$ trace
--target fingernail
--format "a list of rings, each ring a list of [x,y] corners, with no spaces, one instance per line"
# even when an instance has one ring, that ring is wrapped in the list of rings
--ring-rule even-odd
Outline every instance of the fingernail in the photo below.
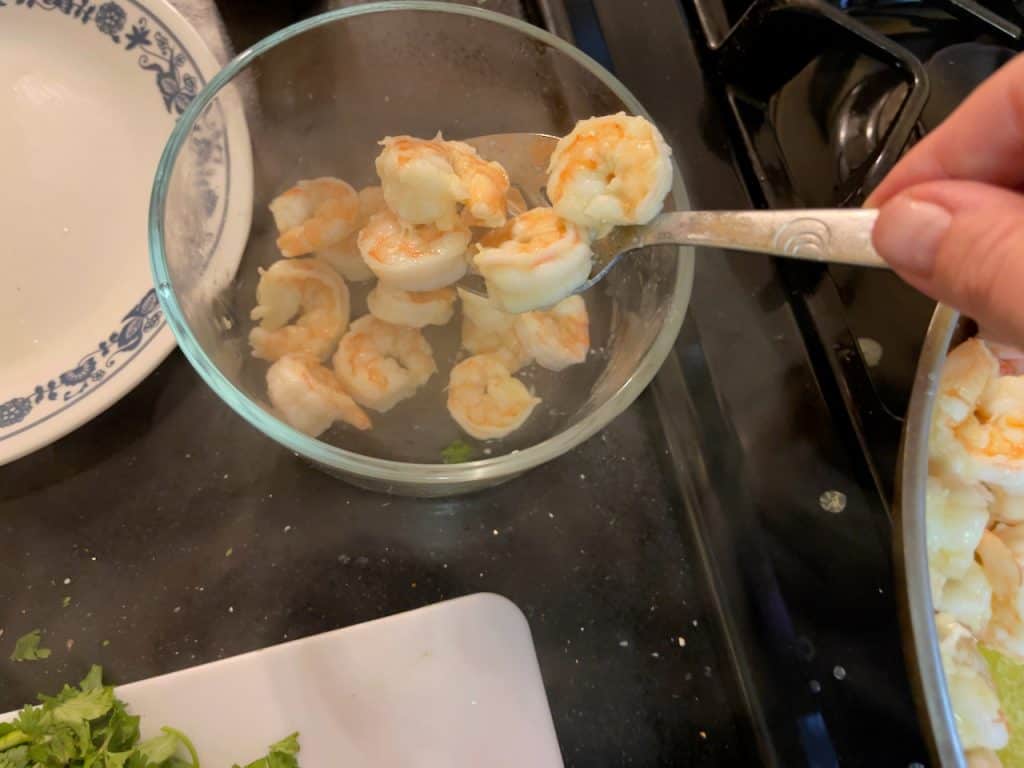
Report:
[[[874,244],[880,255],[896,269],[926,276],[932,272],[938,247],[952,220],[950,213],[940,206],[906,197],[898,196],[882,206],[874,234]]]

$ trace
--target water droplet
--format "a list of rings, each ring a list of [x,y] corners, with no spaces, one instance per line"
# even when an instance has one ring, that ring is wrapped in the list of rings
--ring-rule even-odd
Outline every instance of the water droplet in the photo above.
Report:
[[[811,680],[809,683],[809,687],[812,693],[816,694],[821,691],[821,684],[816,680]]]
[[[839,665],[836,665],[833,670],[833,674],[836,679],[841,681],[845,679],[847,674],[845,668]]]

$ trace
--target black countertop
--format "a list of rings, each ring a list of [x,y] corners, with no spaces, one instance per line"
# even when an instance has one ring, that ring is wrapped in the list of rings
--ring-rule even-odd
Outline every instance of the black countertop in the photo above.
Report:
[[[532,628],[558,734],[568,764],[664,764],[703,752],[728,754],[733,735],[706,596],[677,500],[658,467],[666,449],[649,438],[655,413],[647,395],[602,433],[568,455],[497,489],[458,499],[431,501],[387,497],[355,489],[314,469],[254,431],[218,400],[176,351],[153,375],[109,411],[59,442],[0,470],[0,624],[3,648],[32,628],[41,628],[54,655],[46,662],[14,664],[4,654],[0,709],[12,708],[83,674],[90,663],[101,663],[115,682],[128,682],[478,591],[505,594],[524,610]]]

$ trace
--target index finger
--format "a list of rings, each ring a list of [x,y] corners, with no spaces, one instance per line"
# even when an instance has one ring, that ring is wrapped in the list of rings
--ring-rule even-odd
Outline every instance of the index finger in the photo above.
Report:
[[[941,125],[906,154],[865,202],[866,207],[877,207],[906,188],[925,182],[951,179],[977,181],[1007,187],[1016,187],[1024,183],[1024,55],[1018,55],[977,88]]]

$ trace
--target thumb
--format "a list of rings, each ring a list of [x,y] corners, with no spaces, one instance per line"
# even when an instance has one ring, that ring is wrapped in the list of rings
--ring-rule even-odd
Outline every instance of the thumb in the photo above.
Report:
[[[956,181],[937,181],[910,187],[881,206],[873,235],[875,249],[903,279],[934,299],[950,305],[979,322],[996,339],[1024,347],[1024,197],[1010,191],[974,182]]]

